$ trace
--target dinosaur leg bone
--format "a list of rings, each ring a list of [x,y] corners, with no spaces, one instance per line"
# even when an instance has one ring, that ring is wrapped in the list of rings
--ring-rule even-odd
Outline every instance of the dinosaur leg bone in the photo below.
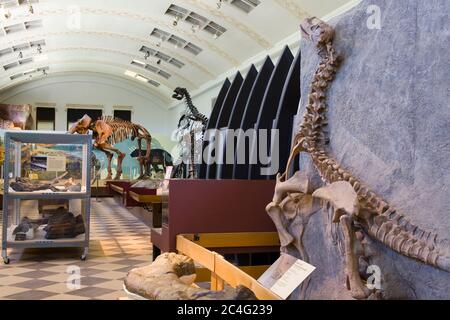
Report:
[[[138,144],[139,155],[137,159],[139,163],[140,169],[140,175],[138,178],[138,179],[142,179],[144,177],[145,163],[145,157],[142,156],[142,139],[140,136],[137,140]]]
[[[112,164],[113,154],[101,148],[97,147],[97,149],[105,153],[107,158],[108,164],[107,170],[108,174],[106,178],[106,180],[111,180],[112,178]]]
[[[146,154],[143,160],[143,165],[145,172],[145,176],[148,176],[148,178],[151,174],[151,170],[150,166],[151,162],[150,156],[151,152],[151,145],[152,137],[149,135],[145,135],[141,137],[146,141]]]
[[[319,198],[329,203],[334,208],[333,223],[340,223],[343,232],[344,238],[345,258],[346,270],[349,288],[353,297],[356,299],[363,299],[368,297],[370,293],[369,289],[364,285],[359,274],[359,265],[358,258],[355,251],[355,233],[352,227],[353,219],[359,214],[359,204],[357,195],[350,183],[343,181],[338,181],[317,190],[313,193],[313,197]]]
[[[281,207],[277,204],[272,202],[266,207],[266,211],[274,223],[276,227],[277,231],[279,235],[281,247],[281,251],[284,251],[286,247],[294,241],[294,240],[293,236],[289,233],[284,224],[282,217],[283,212],[282,211]]]
[[[111,151],[117,154],[118,155],[118,159],[116,171],[116,175],[114,178],[114,180],[119,180],[122,174],[122,163],[125,156],[126,155],[119,150],[120,149],[115,148],[110,145],[106,143],[101,145],[101,148],[105,150]]]
[[[352,297],[356,299],[364,299],[368,297],[371,293],[369,289],[364,285],[359,274],[359,269],[358,260],[356,255],[354,251],[355,234],[352,228],[352,221],[351,217],[347,215],[340,216],[340,223],[344,236],[345,258],[346,270],[351,293]]]

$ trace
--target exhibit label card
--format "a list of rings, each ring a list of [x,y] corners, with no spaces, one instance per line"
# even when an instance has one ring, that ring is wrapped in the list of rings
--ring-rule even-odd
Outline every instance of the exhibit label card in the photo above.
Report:
[[[55,172],[62,171],[66,171],[66,157],[60,156],[48,156],[47,159],[47,171],[57,171]]]
[[[317,268],[301,260],[286,254],[282,254],[278,260],[258,279],[260,283],[283,299],[287,299],[290,294]]]

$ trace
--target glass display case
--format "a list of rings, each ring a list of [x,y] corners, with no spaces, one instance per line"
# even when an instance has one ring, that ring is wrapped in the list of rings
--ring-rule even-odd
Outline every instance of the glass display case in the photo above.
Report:
[[[63,133],[26,131],[5,131],[3,141],[4,160],[3,167],[3,214],[2,237],[2,256],[5,263],[9,263],[7,248],[84,247],[81,259],[85,259],[88,253],[89,241],[92,141],[92,135],[72,135]]]

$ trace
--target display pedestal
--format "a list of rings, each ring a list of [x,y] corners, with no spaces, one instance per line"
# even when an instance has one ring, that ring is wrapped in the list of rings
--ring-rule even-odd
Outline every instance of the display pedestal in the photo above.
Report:
[[[161,196],[150,194],[157,191],[153,189],[138,188],[140,189],[134,189],[129,191],[129,195],[132,199],[138,203],[139,207],[128,208],[130,211],[147,225],[153,228],[161,228],[162,222],[162,200]]]
[[[142,205],[137,201],[131,197],[130,192],[133,192],[140,195],[156,195],[156,189],[139,188],[135,188],[131,187],[135,181],[121,180],[109,180],[105,182],[111,195],[117,194],[122,198],[122,202],[125,207],[134,207]]]
[[[275,181],[271,180],[170,180],[168,196],[162,196],[163,208],[162,228],[152,228],[151,238],[154,248],[154,258],[158,255],[159,251],[168,252],[176,252],[176,237],[181,234],[247,232],[276,232],[275,226],[265,211],[265,207],[272,200]],[[259,248],[256,250],[267,250],[267,248]]]

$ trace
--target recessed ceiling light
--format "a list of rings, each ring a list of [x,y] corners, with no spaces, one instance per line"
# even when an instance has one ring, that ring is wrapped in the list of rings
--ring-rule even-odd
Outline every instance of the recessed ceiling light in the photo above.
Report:
[[[147,64],[143,62],[135,59],[131,61],[133,62],[131,63],[136,64],[141,66],[145,66]]]
[[[131,77],[136,77],[137,73],[134,72],[129,70],[126,70],[124,74]]]
[[[140,75],[136,75],[136,76],[135,78],[140,81],[144,82],[148,82],[148,78],[145,77]]]
[[[36,71],[35,67],[34,69],[29,69],[25,71],[23,71],[23,75],[24,73],[25,75],[31,73],[36,72]]]

